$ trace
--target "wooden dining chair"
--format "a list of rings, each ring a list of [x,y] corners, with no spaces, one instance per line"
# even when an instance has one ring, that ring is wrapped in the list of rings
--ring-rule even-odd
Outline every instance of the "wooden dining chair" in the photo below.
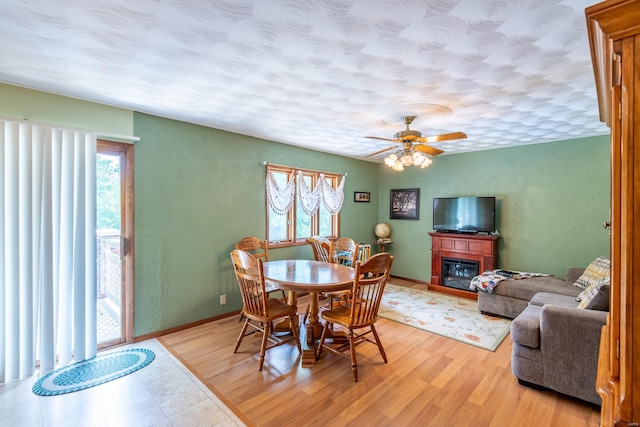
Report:
[[[313,236],[306,239],[311,246],[313,251],[315,261],[327,262],[331,262],[330,255],[330,247],[331,241],[325,237],[321,236]]]
[[[359,251],[359,245],[351,238],[345,236],[330,243],[329,250],[329,254],[330,262],[351,267],[355,267]],[[333,308],[335,303],[339,305],[345,303],[350,295],[350,290],[344,291],[328,292],[323,294],[329,299],[328,308]]]
[[[246,237],[235,243],[235,249],[238,249],[246,251],[252,254],[256,259],[260,258],[265,262],[269,261],[269,252],[268,243],[266,240],[262,240],[256,237],[250,236],[251,237]],[[275,292],[281,293],[282,300],[286,303],[287,299],[286,293],[278,288],[276,284],[266,281],[266,290],[268,294],[277,293]],[[239,321],[243,321],[244,315],[241,313]]]
[[[385,363],[387,363],[387,358],[383,347],[374,325],[378,318],[378,312],[381,300],[390,272],[394,257],[386,253],[380,253],[371,257],[363,263],[356,262],[356,275],[351,292],[349,304],[320,312],[325,322],[317,351],[317,358],[320,358],[323,348],[350,358],[354,380],[358,381],[356,346],[364,342],[372,342],[367,335],[372,333],[379,351]],[[332,331],[332,325],[337,325],[347,330],[347,341],[331,340],[327,334]],[[363,332],[358,332],[363,329],[367,329]],[[327,342],[329,338],[331,343]]]
[[[236,353],[241,344],[244,337],[256,331],[246,332],[249,326],[262,333],[262,339],[260,352],[259,371],[263,368],[266,350],[273,348],[294,340],[300,353],[301,349],[297,327],[297,322],[293,320],[297,315],[297,307],[289,305],[274,298],[269,298],[266,288],[263,269],[263,262],[261,258],[256,259],[253,255],[246,251],[235,249],[231,254],[233,266],[242,297],[243,305],[242,312],[246,319],[236,343],[234,353]],[[273,334],[273,324],[275,320],[285,317],[289,319],[289,323],[293,338],[286,339]],[[273,345],[268,347],[268,341]]]
[[[239,241],[235,243],[235,249],[243,250],[249,252],[256,258],[262,258],[264,262],[268,261],[268,243],[266,240],[262,240],[256,237],[251,236],[249,237],[244,237]]]
[[[330,248],[329,253],[331,262],[352,267],[355,267],[356,260],[358,259],[358,253],[359,245],[352,238],[346,237],[342,237],[330,243]]]

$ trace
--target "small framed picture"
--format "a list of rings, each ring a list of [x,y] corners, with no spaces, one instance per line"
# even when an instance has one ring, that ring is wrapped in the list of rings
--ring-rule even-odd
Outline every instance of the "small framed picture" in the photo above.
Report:
[[[370,202],[370,193],[368,192],[354,192],[354,202]]]
[[[414,189],[392,189],[390,197],[390,219],[402,219],[419,220],[419,188]]]

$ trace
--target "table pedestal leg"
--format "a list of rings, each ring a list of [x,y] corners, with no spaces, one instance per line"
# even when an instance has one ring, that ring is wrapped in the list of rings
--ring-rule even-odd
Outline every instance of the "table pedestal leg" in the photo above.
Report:
[[[322,325],[319,320],[318,293],[316,292],[309,292],[309,306],[308,325],[308,329],[310,329],[310,333],[307,338],[310,343],[314,342],[320,338],[322,330]]]
[[[316,363],[316,346],[317,342],[320,338],[322,331],[322,325],[319,320],[319,314],[318,292],[309,292],[309,306],[307,322],[299,328],[302,353],[302,366],[307,367]],[[285,319],[274,325],[274,332],[290,332],[290,327],[289,320]],[[297,297],[295,292],[289,290],[287,303],[290,305],[297,305]]]
[[[307,323],[304,328],[301,328],[301,343],[303,351],[302,354],[302,365],[303,367],[315,364],[316,360],[315,353],[317,340],[320,338],[322,330],[322,326],[319,321],[318,310],[318,292],[309,292],[309,311]]]

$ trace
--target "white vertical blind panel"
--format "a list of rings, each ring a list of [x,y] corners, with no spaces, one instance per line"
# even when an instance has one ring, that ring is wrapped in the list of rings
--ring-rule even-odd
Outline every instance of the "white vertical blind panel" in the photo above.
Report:
[[[38,354],[38,329],[40,314],[38,310],[41,290],[39,284],[42,279],[42,227],[41,220],[43,184],[42,186],[43,172],[43,148],[46,143],[47,133],[43,129],[36,127],[32,129],[32,143],[30,160],[31,166],[31,177],[32,181],[31,190],[31,218],[29,219],[32,230],[32,245],[31,249],[32,259],[31,265],[32,273],[31,297],[29,302],[31,314],[31,342],[29,351],[32,355],[32,363],[35,363],[35,355]],[[29,365],[25,365],[26,371],[21,371],[21,376],[28,376],[31,370]]]
[[[72,326],[75,355],[81,360],[84,359],[84,338],[85,326],[84,322],[85,302],[85,270],[84,266],[85,256],[84,249],[85,251],[85,189],[84,146],[81,140],[82,136],[76,133],[73,142],[74,150],[73,201],[73,257],[72,280],[73,310]]]
[[[61,138],[61,177],[60,200],[60,245],[59,262],[60,266],[59,287],[59,304],[57,310],[58,323],[57,350],[60,364],[67,364],[72,360],[73,315],[73,307],[72,303],[73,293],[73,265],[74,261],[73,246],[74,233],[73,226],[73,215],[74,159],[73,134],[66,132],[62,132]]]
[[[32,304],[34,281],[33,266],[34,268],[33,249],[32,204],[32,149],[33,143],[32,126],[20,125],[18,158],[19,162],[18,170],[19,206],[18,218],[19,240],[19,287],[18,291],[19,307],[19,340],[20,344],[19,369],[19,377],[24,378],[29,375],[35,362],[35,352],[33,347],[34,337],[33,318],[34,314]]]
[[[6,240],[5,225],[5,173],[6,169],[5,160],[5,123],[0,121],[0,311],[6,313],[6,303],[5,294],[6,290],[5,273],[5,244]],[[0,314],[0,382],[4,381],[5,375],[6,352],[5,335],[5,327],[6,325],[5,316]]]
[[[58,341],[60,320],[58,314],[60,304],[61,258],[61,222],[62,180],[62,151],[63,147],[62,134],[62,130],[56,129],[51,133],[51,147],[52,151],[51,164],[52,171],[51,175],[52,219],[51,225],[52,229],[52,249],[51,253],[52,259],[53,273],[51,278],[53,286],[53,299],[47,302],[53,318],[53,323],[49,326],[51,329],[49,333],[53,341],[53,351],[46,356],[51,358],[51,364],[55,366],[55,357],[58,351]]]
[[[5,124],[5,161],[4,165],[5,189],[5,219],[4,226],[5,238],[4,242],[5,260],[5,280],[4,284],[5,290],[4,318],[5,326],[1,332],[3,336],[1,341],[6,345],[3,355],[5,356],[4,373],[2,380],[19,378],[19,352],[16,350],[20,348],[19,331],[19,266],[18,225],[19,210],[18,187],[18,167],[19,161],[18,150],[19,146],[18,131],[18,125],[12,124]]]
[[[96,356],[97,352],[97,241],[97,196],[96,175],[97,143],[95,134],[86,134],[84,143],[85,149],[85,203],[85,247],[83,264],[85,265],[85,277],[83,285],[86,291],[85,300],[86,307],[83,322],[86,326],[84,347],[85,351],[83,359],[88,359]],[[94,285],[86,287],[86,283]]]
[[[42,371],[48,371],[54,369],[55,365],[55,325],[53,309],[55,299],[54,284],[54,260],[54,255],[58,251],[54,251],[53,238],[52,186],[52,142],[51,133],[46,134],[47,141],[43,144],[41,162],[42,168],[40,221],[41,227],[40,253],[41,257],[41,284],[39,288],[37,305],[38,309],[38,329],[36,354],[40,354],[40,366]]]

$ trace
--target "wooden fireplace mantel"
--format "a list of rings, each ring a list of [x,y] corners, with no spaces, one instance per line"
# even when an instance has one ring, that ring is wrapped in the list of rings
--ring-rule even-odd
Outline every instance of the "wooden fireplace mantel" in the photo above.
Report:
[[[496,269],[498,256],[498,245],[499,235],[482,235],[432,232],[428,234],[432,237],[432,273],[429,288],[439,291],[461,296],[469,296],[467,292],[449,288],[442,285],[442,258],[454,258],[479,262],[479,272]]]

